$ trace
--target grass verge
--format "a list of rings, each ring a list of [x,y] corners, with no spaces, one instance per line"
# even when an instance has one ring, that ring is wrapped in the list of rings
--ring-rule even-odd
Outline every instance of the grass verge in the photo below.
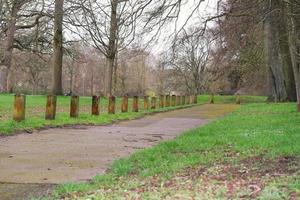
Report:
[[[295,110],[295,104],[291,103],[285,104],[253,104],[245,105],[230,115],[203,127],[189,131],[174,140],[162,143],[152,148],[140,151],[127,158],[115,161],[111,167],[110,172],[105,175],[95,177],[90,183],[72,183],[59,186],[51,197],[45,199],[181,199],[296,199],[300,198],[300,176],[299,172],[300,162],[300,115]]]

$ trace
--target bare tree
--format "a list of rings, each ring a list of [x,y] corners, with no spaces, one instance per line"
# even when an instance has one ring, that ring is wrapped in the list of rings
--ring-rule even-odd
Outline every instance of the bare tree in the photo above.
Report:
[[[178,37],[176,43],[174,43],[173,52],[173,56],[171,61],[171,65],[174,66],[175,72],[184,79],[185,86],[190,93],[194,93],[199,94],[202,92],[204,80],[204,73],[208,66],[211,52],[211,43],[210,39],[208,35],[203,35],[201,30],[199,33],[199,29],[195,28],[191,28],[187,31],[183,31]]]

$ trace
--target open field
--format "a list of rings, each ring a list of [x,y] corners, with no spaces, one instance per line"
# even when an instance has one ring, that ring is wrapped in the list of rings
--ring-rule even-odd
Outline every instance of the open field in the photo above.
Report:
[[[68,199],[191,199],[300,199],[300,115],[296,112],[294,102],[285,104],[253,104],[245,105],[230,115],[203,127],[188,132],[171,141],[164,142],[152,148],[140,151],[125,159],[117,160],[106,175],[95,177],[90,183],[66,184],[58,187],[54,194],[53,199],[61,198]]]
[[[69,118],[70,101],[70,97],[60,96],[57,101],[57,118],[53,121],[48,121],[44,119],[44,115],[46,102],[46,96],[34,96],[28,95],[26,98],[26,120],[22,122],[16,122],[12,120],[12,115],[14,96],[12,95],[0,95],[0,115],[1,119],[0,126],[0,135],[7,135],[21,131],[31,132],[35,129],[45,127],[82,124],[87,124],[98,125],[110,123],[116,120],[131,119],[136,118],[148,113],[155,112],[152,110],[143,111],[143,102],[141,98],[139,102],[140,112],[136,113],[131,112],[132,99],[129,99],[129,113],[120,113],[121,98],[117,98],[116,105],[116,115],[108,115],[107,110],[108,100],[105,98],[101,98],[101,107],[100,111],[101,113],[99,117],[91,116],[91,107],[92,97],[80,97],[80,116],[76,119]],[[215,99],[216,103],[231,103],[235,101],[235,96],[216,96]],[[265,101],[265,97],[250,97],[242,97],[242,103],[257,102],[261,102]],[[202,96],[198,96],[198,103],[201,104],[209,102],[209,96],[204,95]],[[156,109],[155,111],[165,111],[173,108]]]

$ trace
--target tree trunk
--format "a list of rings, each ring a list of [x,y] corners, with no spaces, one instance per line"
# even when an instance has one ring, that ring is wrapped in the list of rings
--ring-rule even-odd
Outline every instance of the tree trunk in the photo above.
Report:
[[[118,53],[116,53],[116,56],[114,62],[114,68],[113,77],[114,81],[113,86],[113,93],[116,93],[117,85],[118,77],[117,73],[118,69]]]
[[[117,51],[117,46],[116,42],[117,36],[117,12],[118,0],[111,0],[111,11],[110,28],[109,43],[108,48],[107,65],[108,71],[106,88],[106,92],[108,96],[111,96],[112,94],[112,87],[113,71],[115,59]]]
[[[114,58],[107,58],[107,73],[106,80],[107,78],[106,85],[106,94],[108,97],[112,95],[112,91],[113,87],[112,88],[113,78],[113,74],[114,62]]]
[[[63,34],[62,30],[63,16],[63,6],[64,0],[55,0],[55,4],[54,23],[54,28],[53,49],[53,68],[52,93],[56,95],[61,95],[63,94],[62,87],[62,72],[63,52]]]
[[[279,41],[279,29],[277,25],[277,22],[279,14],[278,8],[279,0],[271,0],[273,1],[268,1],[270,5],[267,5],[269,9],[268,8],[268,13],[265,19],[264,25],[265,39],[265,46],[267,62],[268,67],[269,71],[269,79],[272,92],[270,99],[276,102],[282,102],[287,100],[287,94],[284,82],[283,62],[283,58],[281,54],[280,46]]]
[[[285,81],[284,81],[286,89],[287,95],[289,101],[296,101],[297,99],[295,81],[293,70],[293,66],[292,62],[291,53],[289,47],[289,43],[288,28],[286,25],[288,20],[285,16],[287,12],[287,10],[284,5],[284,1],[280,1],[280,15],[279,19],[277,23],[279,24],[279,32],[280,36],[279,40],[280,44],[280,49],[282,56],[284,77]]]
[[[295,8],[291,5],[287,4],[287,12],[289,13],[288,20],[288,24],[289,42],[290,54],[292,59],[292,63],[294,75],[296,86],[298,108],[299,113],[300,111],[300,19],[297,19],[297,14],[296,16]],[[297,10],[300,10],[299,6]]]

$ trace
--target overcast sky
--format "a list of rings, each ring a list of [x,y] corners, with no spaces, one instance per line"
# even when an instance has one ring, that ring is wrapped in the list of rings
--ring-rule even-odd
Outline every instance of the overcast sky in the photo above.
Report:
[[[219,0],[205,0],[193,15],[190,19],[191,14],[199,2],[199,0],[188,0],[188,3],[185,5],[183,5],[179,18],[177,22],[177,26],[175,26],[175,23],[170,24],[163,29],[159,37],[158,42],[152,45],[150,51],[155,55],[157,55],[161,54],[164,50],[170,46],[170,41],[172,34],[176,33],[176,28],[174,27],[177,27],[177,31],[181,29],[182,27],[187,28],[191,26],[203,26],[203,21],[208,18],[208,17],[216,14],[217,10],[217,1]],[[148,39],[147,37],[146,40]]]

